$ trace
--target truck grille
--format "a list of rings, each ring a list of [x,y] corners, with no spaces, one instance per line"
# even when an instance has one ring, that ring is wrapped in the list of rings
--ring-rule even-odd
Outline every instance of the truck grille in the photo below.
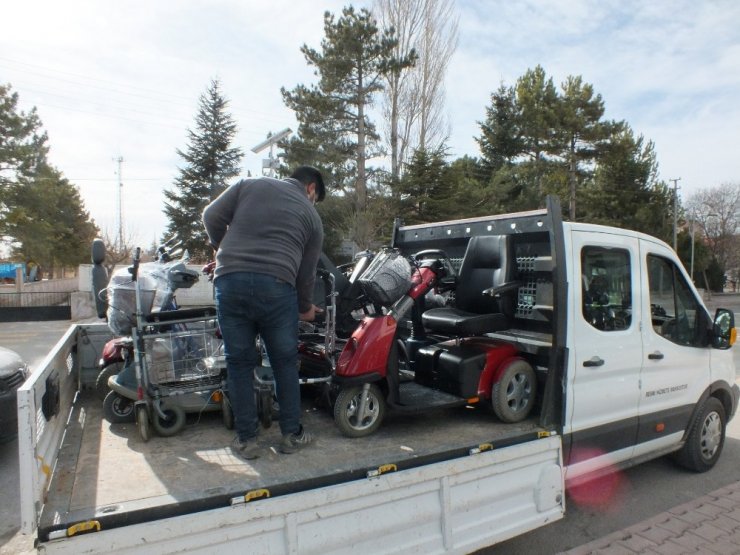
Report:
[[[24,373],[20,369],[13,374],[9,376],[4,377],[0,377],[0,393],[5,393],[14,389],[18,388],[25,380]]]

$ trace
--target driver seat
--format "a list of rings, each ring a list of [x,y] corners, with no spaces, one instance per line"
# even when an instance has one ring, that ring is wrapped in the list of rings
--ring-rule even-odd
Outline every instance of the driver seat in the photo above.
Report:
[[[512,280],[514,263],[512,251],[511,236],[505,235],[495,236],[475,236],[469,240],[459,273],[456,291],[456,306],[431,309],[423,313],[422,322],[425,328],[435,332],[460,336],[470,336],[501,331],[509,328],[514,313],[515,305],[513,296],[520,284]],[[494,295],[482,295],[483,290],[494,288]]]

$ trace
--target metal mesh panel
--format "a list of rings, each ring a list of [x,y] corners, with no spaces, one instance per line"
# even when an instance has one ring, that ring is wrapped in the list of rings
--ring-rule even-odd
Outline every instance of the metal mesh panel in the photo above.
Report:
[[[374,303],[384,306],[392,304],[408,291],[411,286],[411,266],[407,259],[396,251],[386,250],[377,255],[359,280],[366,294]]]

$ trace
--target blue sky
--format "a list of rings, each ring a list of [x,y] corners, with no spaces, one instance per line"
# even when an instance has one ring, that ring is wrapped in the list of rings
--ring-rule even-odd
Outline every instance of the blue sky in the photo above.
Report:
[[[36,106],[51,143],[51,161],[79,187],[88,210],[99,225],[115,236],[117,229],[117,183],[115,158],[122,156],[124,226],[128,236],[146,247],[165,230],[162,189],[170,188],[180,162],[174,150],[187,146],[186,132],[193,124],[198,98],[212,78],[219,78],[240,130],[236,142],[244,149],[243,173],[260,173],[262,156],[249,151],[270,132],[296,126],[292,113],[283,105],[279,90],[315,80],[299,49],[304,43],[318,50],[323,34],[323,11],[339,13],[346,2],[299,0],[181,0],[177,1],[41,0],[7,3],[3,9],[3,29],[0,35],[0,83],[10,83],[20,96],[22,109]],[[479,155],[475,140],[492,92],[502,83],[512,86],[527,70],[540,64],[557,85],[571,75],[581,75],[604,99],[607,118],[627,121],[636,133],[654,141],[662,180],[678,178],[683,199],[698,189],[740,180],[740,3],[733,0],[673,1],[527,0],[458,0],[460,41],[448,69],[446,110],[450,126],[449,150],[452,156]],[[357,2],[354,7],[370,6],[370,2]]]

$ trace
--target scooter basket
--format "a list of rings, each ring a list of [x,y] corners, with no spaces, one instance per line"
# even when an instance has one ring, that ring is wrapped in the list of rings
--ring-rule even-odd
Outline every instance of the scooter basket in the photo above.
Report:
[[[204,330],[175,332],[144,336],[144,340],[146,367],[148,374],[149,382],[154,385],[180,383],[185,382],[189,383],[202,381],[220,374],[221,367],[208,363],[219,350],[220,342],[216,337],[214,328],[208,328]]]
[[[365,293],[373,303],[383,306],[390,306],[409,290],[411,286],[411,266],[408,260],[396,250],[388,249],[377,254],[367,269],[359,279]]]

